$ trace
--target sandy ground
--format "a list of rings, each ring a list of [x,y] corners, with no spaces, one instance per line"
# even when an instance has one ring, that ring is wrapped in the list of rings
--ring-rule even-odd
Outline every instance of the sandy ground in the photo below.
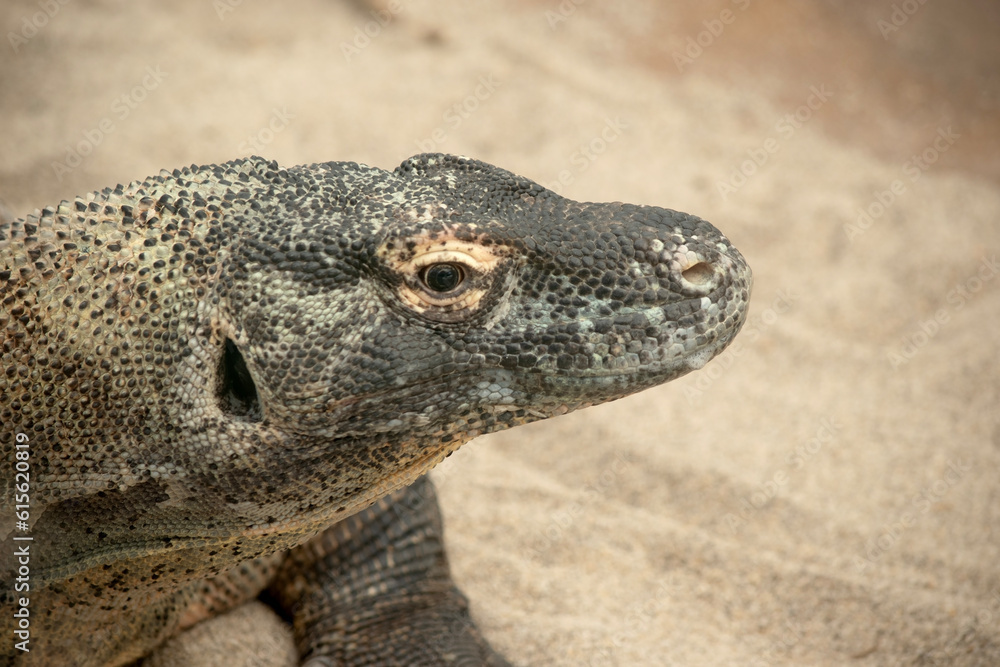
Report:
[[[746,255],[757,277],[750,320],[734,347],[697,374],[622,401],[478,440],[437,469],[455,572],[491,642],[519,665],[1000,665],[1000,382],[1000,188],[1000,9],[992,2],[730,0],[668,3],[511,2],[200,2],[6,1],[0,9],[0,196],[15,214],[170,167],[260,153],[286,165],[344,159],[390,168],[411,154],[430,149],[472,155],[533,178],[573,198],[655,204],[695,213],[715,222]]]

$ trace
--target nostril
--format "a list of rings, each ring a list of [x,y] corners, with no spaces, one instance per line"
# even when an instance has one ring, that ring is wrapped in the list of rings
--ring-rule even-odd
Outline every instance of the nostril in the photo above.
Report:
[[[714,270],[710,264],[706,262],[697,262],[681,272],[681,276],[688,282],[695,286],[701,287],[709,285],[713,280],[715,274]]]

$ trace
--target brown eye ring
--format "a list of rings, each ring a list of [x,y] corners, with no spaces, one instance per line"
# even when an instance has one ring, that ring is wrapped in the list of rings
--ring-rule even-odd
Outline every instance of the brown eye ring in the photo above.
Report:
[[[442,293],[448,293],[458,288],[465,279],[465,270],[460,264],[448,262],[429,264],[420,274],[421,280],[425,286],[433,292]]]

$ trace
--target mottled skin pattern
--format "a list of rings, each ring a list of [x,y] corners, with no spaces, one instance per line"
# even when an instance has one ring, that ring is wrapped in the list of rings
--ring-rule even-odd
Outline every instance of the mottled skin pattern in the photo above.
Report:
[[[332,664],[502,664],[470,623],[465,601],[449,579],[433,492],[421,475],[461,444],[479,435],[618,398],[698,369],[733,340],[745,317],[752,276],[742,257],[716,228],[696,217],[656,207],[572,202],[506,171],[466,158],[422,154],[389,172],[347,162],[285,168],[258,158],[175,171],[75,200],[0,227],[0,416],[3,459],[1,664],[125,665],[186,629],[260,595],[293,624],[301,660],[330,655]],[[31,535],[31,653],[13,650],[13,535]],[[15,529],[15,439],[18,433],[30,441],[30,529]]]

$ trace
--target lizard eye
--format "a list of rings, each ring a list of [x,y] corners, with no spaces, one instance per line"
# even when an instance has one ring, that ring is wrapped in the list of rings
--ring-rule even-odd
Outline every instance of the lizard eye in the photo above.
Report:
[[[421,280],[430,290],[440,293],[446,293],[452,291],[461,285],[465,278],[465,271],[460,265],[452,263],[436,263],[425,268],[421,273]]]
[[[393,276],[397,296],[405,307],[427,319],[438,322],[460,322],[471,318],[479,311],[482,299],[498,286],[510,286],[508,281],[497,282],[507,273],[499,270],[506,258],[506,250],[495,244],[451,238],[439,232],[422,237],[400,239],[391,238],[380,251],[380,257]]]

